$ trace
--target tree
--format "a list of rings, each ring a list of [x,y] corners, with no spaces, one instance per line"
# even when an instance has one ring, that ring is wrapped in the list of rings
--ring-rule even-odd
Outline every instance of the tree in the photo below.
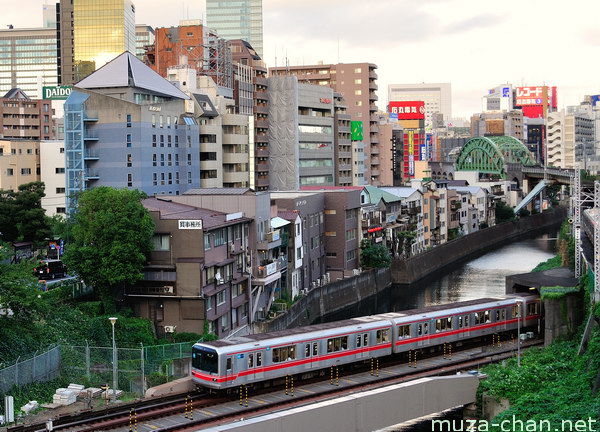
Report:
[[[64,258],[69,268],[78,274],[85,282],[93,287],[96,295],[101,299],[107,313],[114,309],[114,297],[117,291],[142,279],[142,270],[152,246],[151,241],[154,230],[154,224],[148,212],[140,202],[145,196],[137,190],[118,189],[107,187],[98,187],[85,191],[80,195],[78,209],[73,218],[72,239],[66,248]]]
[[[7,242],[24,241],[31,241],[35,243],[40,243],[51,234],[48,218],[45,214],[45,210],[41,206],[41,200],[45,195],[45,186],[43,182],[30,182],[32,183],[23,184],[18,187],[18,191],[6,191],[0,190],[0,232],[2,232],[2,239]]]
[[[403,256],[407,258],[411,256],[412,245],[417,234],[415,230],[411,231],[402,231],[398,233],[399,245],[399,251]]]
[[[390,266],[391,262],[391,256],[387,248],[382,244],[374,244],[367,240],[363,240],[361,244],[361,265],[366,268],[386,268]]]
[[[514,210],[508,205],[502,201],[497,201],[495,208],[495,214],[496,222],[499,223],[512,220],[514,219]]]

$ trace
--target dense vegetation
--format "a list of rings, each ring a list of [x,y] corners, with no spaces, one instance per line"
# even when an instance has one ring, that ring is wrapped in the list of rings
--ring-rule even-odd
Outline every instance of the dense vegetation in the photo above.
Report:
[[[43,182],[32,182],[18,186],[18,191],[10,191],[0,190],[0,233],[2,241],[10,243],[20,241],[30,241],[38,244],[51,235],[50,226],[50,219],[45,215],[45,211],[41,206],[41,200],[45,195],[45,187]]]
[[[390,266],[391,262],[391,256],[387,247],[382,243],[375,244],[368,240],[363,240],[360,249],[360,260],[362,267],[366,269],[379,268],[386,268]]]
[[[549,421],[552,425],[550,430],[561,430],[562,420],[576,421],[580,420],[597,419],[600,412],[600,393],[598,389],[600,374],[600,329],[596,328],[593,332],[584,355],[578,354],[583,329],[572,340],[559,340],[547,348],[530,350],[523,354],[520,369],[515,358],[511,359],[504,365],[496,364],[488,366],[483,370],[489,377],[481,382],[478,392],[479,404],[483,393],[498,399],[508,399],[511,407],[494,418],[493,423],[499,424],[505,420],[518,419],[524,421]],[[565,223],[561,228],[558,247],[560,254],[539,265],[533,271],[541,271],[571,264],[573,250],[569,230],[569,225]],[[542,296],[549,298],[562,297],[568,291],[574,292],[582,290],[588,300],[594,282],[587,275],[582,278],[578,288],[548,287],[542,290]],[[600,308],[597,304],[592,308],[586,300],[586,309],[600,321]],[[524,423],[524,430],[535,430],[527,428],[529,423]],[[501,429],[491,427],[489,431],[498,431]]]

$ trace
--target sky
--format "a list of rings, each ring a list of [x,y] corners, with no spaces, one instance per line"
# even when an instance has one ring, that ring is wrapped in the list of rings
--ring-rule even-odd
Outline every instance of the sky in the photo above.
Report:
[[[282,0],[263,0],[264,58],[268,66],[297,65],[305,64],[369,62],[378,65],[378,107],[384,111],[387,101],[388,84],[451,82],[453,117],[467,117],[481,110],[481,99],[491,87],[506,83],[517,85],[554,85],[558,87],[558,107],[578,104],[586,94],[600,94],[600,0]],[[180,19],[203,19],[205,15],[205,0],[134,0],[136,7],[136,23],[164,27],[177,25]],[[42,0],[0,0],[3,4],[0,26],[31,27],[42,26]]]

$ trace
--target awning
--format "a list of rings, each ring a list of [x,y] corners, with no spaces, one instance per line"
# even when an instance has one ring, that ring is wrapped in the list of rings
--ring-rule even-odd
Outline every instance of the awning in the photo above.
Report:
[[[273,218],[272,217],[270,223],[272,228],[275,229],[285,226],[291,223],[290,222],[280,217],[277,216]]]

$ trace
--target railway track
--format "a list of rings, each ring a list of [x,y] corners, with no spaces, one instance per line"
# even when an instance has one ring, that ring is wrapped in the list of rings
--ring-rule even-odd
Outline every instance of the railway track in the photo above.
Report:
[[[295,389],[286,387],[287,396],[281,397],[284,389],[280,387],[273,387],[256,392],[252,391],[250,398],[241,398],[230,396],[209,396],[205,394],[193,394],[188,401],[186,393],[122,404],[98,411],[82,412],[74,416],[62,417],[54,420],[53,431],[70,432],[126,431],[135,430],[141,432],[150,431],[157,432],[196,431],[202,428],[230,422],[245,417],[260,415],[368,389],[399,383],[419,378],[452,374],[509,358],[515,355],[515,344],[505,342],[504,347],[485,351],[480,346],[479,353],[468,353],[474,350],[467,350],[455,353],[455,360],[442,359],[441,356],[422,359],[420,364],[415,368],[407,366],[406,362],[391,361],[386,363],[369,377],[369,371],[342,375],[329,378],[330,383],[323,384],[323,378],[300,382],[302,386]],[[21,425],[9,428],[7,432],[39,432],[46,431],[46,425],[42,423],[30,425]],[[542,344],[542,341],[535,340],[522,345],[523,349]],[[319,385],[319,390],[307,390],[310,385]],[[366,380],[355,378],[359,376],[368,376]]]

